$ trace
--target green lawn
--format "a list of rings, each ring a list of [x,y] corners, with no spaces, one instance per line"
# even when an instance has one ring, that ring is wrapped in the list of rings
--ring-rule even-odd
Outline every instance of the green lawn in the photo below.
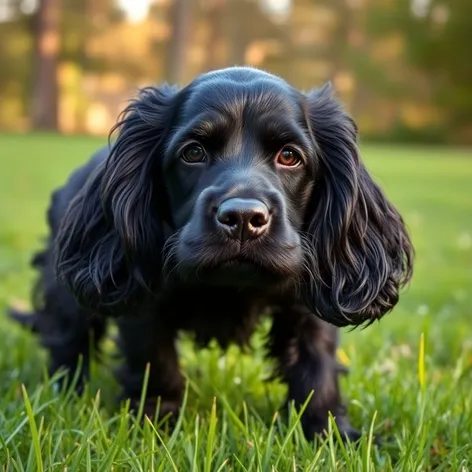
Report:
[[[221,471],[396,470],[403,471],[446,470],[472,470],[472,270],[472,151],[461,150],[376,146],[365,146],[364,156],[371,171],[403,213],[411,231],[417,254],[414,280],[394,312],[366,330],[343,331],[343,353],[350,363],[351,374],[341,381],[353,423],[366,431],[367,437],[358,447],[339,447],[331,440],[316,447],[303,439],[295,417],[287,425],[274,415],[284,396],[284,386],[260,382],[269,370],[260,348],[251,357],[232,349],[226,354],[214,349],[195,352],[187,341],[182,343],[182,365],[188,377],[188,400],[176,429],[172,434],[147,423],[136,423],[125,411],[114,410],[114,395],[119,391],[108,368],[95,365],[89,389],[81,399],[65,394],[55,395],[50,381],[44,381],[45,354],[33,337],[8,321],[3,313],[9,303],[27,303],[33,275],[27,262],[45,234],[45,212],[51,190],[105,140],[37,135],[22,136],[0,135],[0,358],[0,463],[3,470],[136,470]],[[381,448],[373,448],[368,437],[369,429],[386,440]],[[420,337],[424,333],[424,362],[420,362]],[[425,378],[422,390],[419,371],[425,368]],[[216,396],[215,411],[211,407]]]

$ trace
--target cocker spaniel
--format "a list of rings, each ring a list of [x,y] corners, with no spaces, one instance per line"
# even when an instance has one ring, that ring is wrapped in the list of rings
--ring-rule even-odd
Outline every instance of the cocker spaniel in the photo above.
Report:
[[[224,349],[231,343],[246,345],[263,313],[269,313],[273,322],[267,340],[267,355],[277,362],[276,374],[288,385],[288,401],[300,407],[314,390],[301,420],[307,439],[327,429],[329,412],[334,416],[341,433],[354,440],[359,434],[349,424],[338,386],[339,367],[336,360],[339,326],[370,324],[391,310],[398,301],[400,288],[411,279],[413,250],[401,216],[366,170],[358,151],[356,125],[333,96],[330,85],[303,94],[278,77],[253,68],[236,67],[205,73],[181,89],[167,85],[144,88],[128,106],[113,129],[116,140],[73,173],[68,182],[53,193],[48,215],[50,235],[46,250],[36,255],[33,262],[40,274],[33,318],[14,312],[13,316],[38,332],[51,357],[51,373],[62,367],[74,372],[83,358],[78,386],[88,377],[91,346],[98,346],[106,330],[106,319],[114,316],[119,328],[119,345],[125,361],[118,375],[126,398],[139,402],[146,366],[150,364],[146,410],[151,413],[160,400],[160,415],[178,412],[184,388],[176,347],[178,332],[192,332],[198,345],[206,345],[214,338]]]

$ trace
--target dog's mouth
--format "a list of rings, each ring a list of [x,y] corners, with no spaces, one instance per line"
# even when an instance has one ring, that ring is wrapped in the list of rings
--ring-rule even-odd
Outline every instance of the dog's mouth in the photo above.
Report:
[[[270,245],[264,244],[249,244],[243,245],[226,240],[223,245],[220,241],[199,239],[194,241],[180,237],[176,251],[168,251],[175,256],[175,260],[169,257],[167,261],[174,262],[175,271],[170,264],[169,280],[178,282],[183,280],[187,283],[206,284],[222,286],[247,287],[256,287],[260,288],[274,286],[298,276],[301,260],[301,253],[299,245],[284,243]]]
[[[253,259],[241,254],[237,254],[227,258],[219,262],[216,266],[219,267],[225,268],[246,267],[261,267],[261,264]]]
[[[267,270],[262,263],[251,257],[241,254],[231,255],[218,261],[215,261],[213,267],[208,267],[207,273],[214,273],[215,277],[221,277],[225,279],[230,279],[234,283],[236,279],[244,279],[251,280],[255,278],[259,279]]]
[[[198,271],[200,281],[214,285],[241,287],[246,287],[265,286],[271,283],[272,279],[274,278],[274,274],[259,264],[251,260],[244,258],[232,258],[222,262],[213,268],[209,268]]]
[[[241,254],[236,254],[224,257],[213,260],[211,264],[201,264],[192,271],[194,275],[186,274],[186,281],[194,280],[197,283],[202,283],[220,286],[249,287],[256,287],[266,286],[274,282],[278,275],[267,267],[260,261],[252,257]]]

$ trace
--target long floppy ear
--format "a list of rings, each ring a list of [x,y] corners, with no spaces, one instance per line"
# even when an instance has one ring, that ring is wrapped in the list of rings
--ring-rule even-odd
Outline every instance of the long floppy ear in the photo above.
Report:
[[[112,145],[109,157],[97,168],[84,187],[72,201],[65,213],[56,241],[56,267],[59,278],[71,291],[80,304],[95,311],[111,314],[119,314],[142,300],[158,282],[163,235],[160,210],[165,206],[161,197],[162,187],[160,180],[163,141],[172,123],[171,111],[175,89],[165,85],[159,88],[151,87],[143,89],[124,111],[109,135],[118,132],[117,141]]]
[[[355,123],[343,110],[332,94],[330,84],[307,95],[309,125],[317,150],[319,165],[305,228],[308,234],[306,300],[310,308],[321,318],[337,326],[368,324],[380,318],[394,307],[398,301],[400,288],[409,281],[412,275],[413,249],[408,234],[401,216],[382,191],[369,175],[361,159],[357,145],[357,129]]]

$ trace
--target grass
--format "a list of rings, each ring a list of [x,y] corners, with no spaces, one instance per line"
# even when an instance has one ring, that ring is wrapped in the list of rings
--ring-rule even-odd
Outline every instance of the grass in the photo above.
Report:
[[[91,382],[81,399],[68,392],[55,393],[52,380],[45,377],[46,356],[34,338],[8,321],[2,312],[10,303],[27,304],[33,275],[27,263],[46,233],[45,211],[51,189],[63,182],[70,170],[83,161],[104,140],[40,135],[0,135],[0,406],[0,464],[4,471],[88,470],[189,471],[304,471],[319,470],[374,471],[472,470],[472,196],[472,152],[465,150],[437,149],[390,146],[364,146],[363,153],[369,168],[405,216],[417,251],[415,278],[392,314],[364,331],[343,332],[340,358],[349,364],[352,373],[341,381],[353,424],[365,430],[366,438],[358,445],[339,446],[332,437],[315,445],[304,440],[295,413],[284,423],[276,413],[284,397],[284,386],[260,381],[269,370],[260,347],[260,336],[256,336],[254,355],[243,355],[235,348],[224,354],[215,348],[196,352],[188,341],[182,341],[182,367],[189,380],[183,411],[173,432],[146,421],[138,423],[128,414],[126,406],[115,406],[114,399],[118,389],[108,367],[94,364]],[[381,448],[372,446],[372,434],[386,439]]]

